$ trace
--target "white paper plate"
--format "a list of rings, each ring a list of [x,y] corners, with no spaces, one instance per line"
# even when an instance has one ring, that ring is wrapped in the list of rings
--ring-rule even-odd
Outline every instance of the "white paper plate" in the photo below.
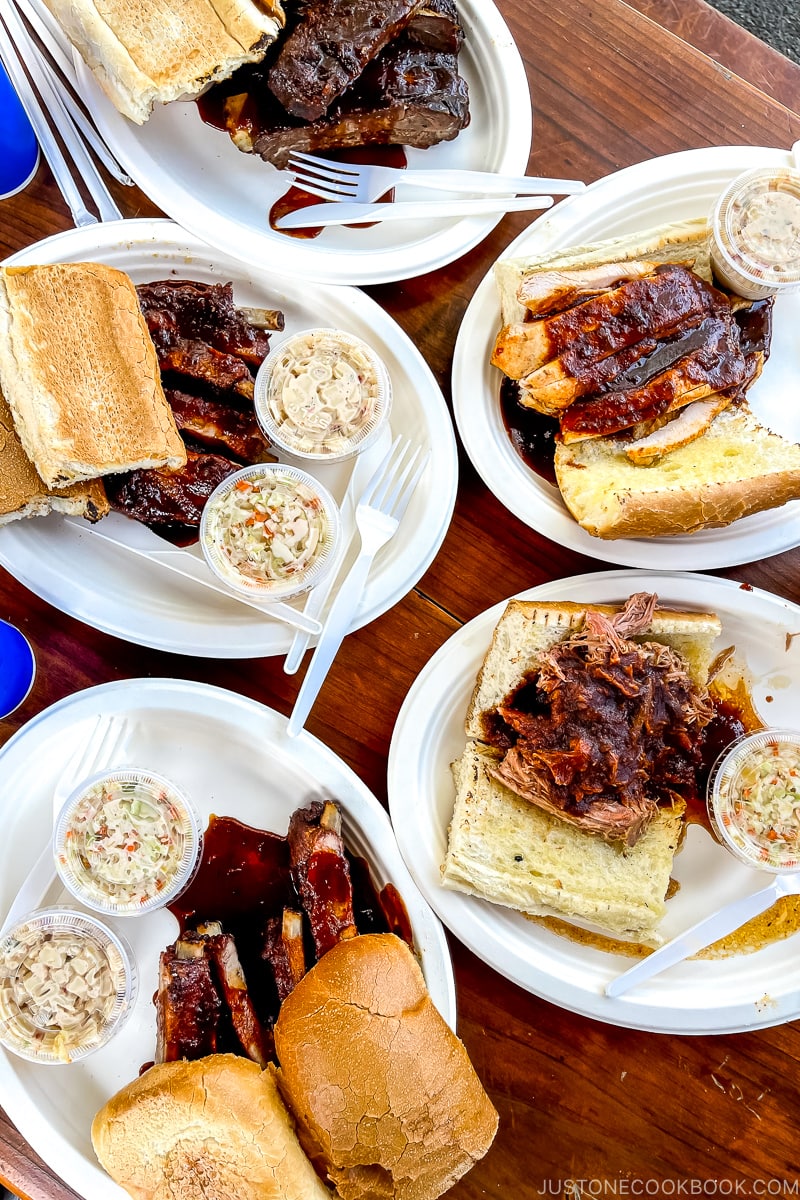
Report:
[[[457,488],[457,457],[452,423],[440,391],[424,359],[395,322],[358,289],[308,285],[249,268],[208,247],[167,220],[117,222],[71,230],[36,244],[6,260],[15,264],[95,260],[126,271],[136,283],[169,276],[233,282],[236,303],[282,308],[288,331],[322,325],[340,327],[364,338],[385,361],[393,382],[392,428],[431,452],[431,459],[397,534],[381,552],[370,575],[352,628],[359,628],[392,607],[416,583],[438,551],[450,521]],[[13,522],[0,529],[0,563],[23,584],[59,609],[100,630],[145,646],[186,654],[222,658],[257,657],[287,652],[294,632],[284,624],[266,619],[255,611],[140,560],[94,536],[91,526],[79,528],[52,514],[46,518]],[[321,467],[316,473],[339,501],[344,494],[352,463]],[[378,446],[364,453],[381,457]]]
[[[670,570],[722,568],[775,555],[800,544],[800,501],[740,520],[725,528],[666,538],[601,540],[585,532],[570,515],[557,489],[532,471],[513,449],[502,420],[498,400],[501,373],[489,363],[500,320],[498,293],[491,270],[477,289],[461,325],[454,356],[453,394],[456,422],[469,457],[489,489],[518,518],[554,542],[595,558],[626,565]],[[708,215],[716,197],[733,177],[750,167],[791,165],[791,156],[782,150],[747,147],[718,147],[693,150],[648,160],[599,180],[580,195],[562,202],[548,216],[538,219],[502,253],[503,259],[540,254],[648,229],[665,223]],[[762,375],[747,395],[753,411],[766,425],[794,441],[800,441],[800,406],[796,403],[800,366],[800,293],[776,301],[772,351]]]
[[[212,245],[253,265],[292,276],[332,283],[374,284],[417,276],[457,259],[490,233],[503,214],[458,220],[418,221],[377,225],[370,229],[330,228],[313,240],[301,240],[269,229],[268,216],[273,203],[286,192],[288,178],[256,156],[240,153],[227,134],[202,123],[195,103],[174,103],[158,107],[146,124],[139,127],[120,115],[100,89],[88,68],[75,56],[83,97],[105,141],[137,184],[172,218]],[[459,0],[459,10],[466,37],[458,62],[470,89],[471,124],[454,139],[425,151],[408,149],[408,168],[465,168],[520,175],[526,172],[531,143],[532,119],[530,96],[522,60],[503,19],[490,0]],[[398,200],[410,190],[397,187]]]
[[[5,912],[52,828],[51,799],[61,766],[69,760],[79,739],[88,737],[98,714],[126,714],[131,721],[130,758],[170,777],[191,796],[204,822],[211,813],[233,816],[253,826],[285,834],[291,813],[323,788],[341,804],[347,848],[368,860],[376,886],[392,881],[404,900],[427,985],[434,1003],[450,1025],[455,1025],[455,994],[452,968],[443,930],[403,866],[386,812],[353,772],[323,744],[305,732],[295,740],[285,736],[286,719],[274,711],[231,692],[197,683],[165,679],[141,679],[108,684],[77,693],[40,713],[0,750],[0,817],[4,834],[0,848],[0,909]],[[108,1046],[76,1064],[52,1067],[32,1064],[0,1049],[0,1105],[34,1149],[64,1181],[88,1200],[109,1200],[126,1195],[98,1166],[90,1142],[90,1124],[96,1110],[154,1056],[156,1029],[152,996],[157,984],[158,954],[176,937],[177,921],[165,910],[115,923],[131,944],[139,967],[139,991],[132,1016]]]
[[[634,960],[561,937],[514,911],[441,887],[440,874],[455,799],[449,764],[460,756],[465,745],[464,721],[470,694],[494,628],[504,608],[504,601],[474,619],[450,638],[417,677],[400,712],[392,739],[388,770],[390,812],[402,854],[423,895],[453,933],[490,966],[525,989],[570,1010],[617,1025],[653,1031],[690,1034],[733,1032],[783,1023],[800,1017],[800,960],[797,935],[750,954],[715,960],[686,961],[616,1000],[604,996],[604,986]],[[521,594],[524,599],[585,602],[617,602],[640,590],[656,591],[663,606],[718,613],[724,627],[718,649],[734,644],[753,674],[753,697],[763,718],[773,725],[798,726],[800,694],[800,607],[768,593],[704,575],[614,571],[557,580]],[[670,902],[660,930],[668,940],[731,899],[764,887],[770,878],[737,863],[701,826],[692,824],[672,871],[681,888]]]

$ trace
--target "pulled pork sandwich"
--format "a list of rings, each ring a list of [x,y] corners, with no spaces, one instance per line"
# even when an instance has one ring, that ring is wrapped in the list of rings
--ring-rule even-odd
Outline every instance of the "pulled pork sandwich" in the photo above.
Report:
[[[685,662],[672,647],[656,641],[637,643],[630,639],[650,628],[658,597],[637,592],[615,615],[587,609],[583,628],[544,652],[535,670],[500,704],[488,733],[488,743],[505,752],[492,774],[518,795],[593,834],[633,847],[656,814],[658,804],[697,795],[697,772],[701,764],[700,732],[714,715],[706,692],[691,679]]]
[[[510,601],[498,624],[478,676],[466,719],[467,746],[452,769],[457,795],[442,872],[442,884],[532,914],[579,918],[623,938],[656,944],[675,851],[679,843],[686,803],[699,795],[702,741],[715,716],[706,688],[721,623],[715,615],[657,609],[657,596],[639,593],[620,606]]]

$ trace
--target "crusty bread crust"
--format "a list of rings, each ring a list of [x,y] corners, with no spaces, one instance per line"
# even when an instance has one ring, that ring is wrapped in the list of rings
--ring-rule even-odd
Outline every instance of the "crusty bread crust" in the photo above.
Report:
[[[676,449],[652,466],[636,466],[627,458],[623,439],[599,438],[556,447],[555,460],[556,477],[564,502],[578,523],[592,535],[606,539],[647,536],[666,536],[725,526],[745,516],[777,507],[800,497],[800,447],[761,426],[744,403],[719,413],[702,437]]]
[[[155,103],[196,96],[213,83],[229,77],[241,64],[259,61],[285,22],[280,0],[257,4],[247,0],[136,0],[110,0],[100,8],[93,0],[44,0],[96,76],[101,87],[122,114],[140,125],[148,118]]]
[[[299,1146],[290,1117],[279,1095],[273,1068],[263,1072],[255,1063],[232,1054],[219,1054],[193,1061],[179,1061],[155,1065],[115,1094],[94,1117],[91,1133],[94,1149],[103,1168],[136,1200],[194,1200],[199,1196],[253,1200],[332,1200]]]
[[[156,352],[140,309],[134,284],[125,273],[100,264],[71,263],[42,266],[0,268],[0,381],[22,445],[45,484],[52,488],[135,468],[180,467],[186,463],[185,448],[162,388]]]
[[[554,645],[582,628],[587,606],[578,603],[510,600],[493,632],[492,641],[481,666],[467,712],[465,730],[468,737],[483,741],[484,731],[483,718],[497,707],[536,668],[544,653]],[[653,640],[670,646],[681,655],[695,684],[706,686],[715,642],[721,632],[721,623],[715,615],[657,608],[648,629],[632,640],[639,641]],[[591,609],[610,615],[619,610],[619,606],[596,604]]]
[[[93,522],[106,515],[110,508],[102,482],[95,480],[75,484],[60,490],[50,489],[44,484],[24,450],[15,430],[11,411],[0,393],[0,525],[18,519],[46,515],[52,511],[83,517]]]
[[[323,1163],[342,1200],[435,1200],[487,1152],[497,1130],[497,1113],[483,1090],[463,1045],[433,1006],[418,965],[407,946],[393,934],[373,934],[344,941],[325,954],[282,1004],[275,1028],[280,1085],[297,1118],[300,1138],[313,1160]]]
[[[585,833],[517,796],[488,773],[496,758],[487,747],[470,740],[461,758],[453,765],[456,799],[442,871],[442,885],[533,915],[553,915],[574,918],[599,926],[616,937],[659,945],[657,926],[665,912],[665,900],[674,853],[679,841],[683,805],[662,808],[635,845],[623,850],[601,838]]]

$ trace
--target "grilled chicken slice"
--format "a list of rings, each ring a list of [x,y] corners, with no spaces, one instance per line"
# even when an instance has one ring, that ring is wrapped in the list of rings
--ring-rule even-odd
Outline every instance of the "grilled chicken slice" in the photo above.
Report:
[[[232,935],[223,932],[221,924],[217,922],[209,922],[198,927],[198,934],[205,939],[208,955],[215,966],[218,982],[226,1005],[229,1011],[234,1031],[246,1055],[264,1068],[274,1055],[274,1049],[270,1036],[261,1024],[255,1012]]]
[[[308,806],[293,813],[289,825],[288,836],[292,877],[309,921],[317,958],[321,957],[338,942],[357,935],[353,906],[352,882],[341,833],[341,816],[335,804],[329,801],[315,801]]]
[[[219,1022],[222,1006],[214,981],[205,940],[188,933],[160,955],[158,989],[155,1000],[157,1021],[157,1041],[155,1063],[184,1059],[196,1059],[216,1052]]]
[[[663,423],[646,435],[631,442],[626,448],[625,452],[630,461],[639,466],[650,466],[667,454],[695,440],[706,432],[717,415],[731,404],[733,393],[722,393],[706,399],[693,402],[682,409],[677,416]]]
[[[731,310],[727,298],[680,264],[658,267],[652,274],[630,281],[553,316],[506,326],[498,336],[491,361],[512,378],[519,378],[560,357],[568,373],[575,374],[575,368],[601,360],[648,337],[663,337],[677,330],[699,323],[708,313]]]
[[[282,918],[273,917],[267,922],[264,946],[262,955],[270,964],[275,980],[279,1001],[283,1002],[306,972],[305,952],[303,942],[303,927],[302,914],[294,909],[284,908]]]
[[[619,262],[600,264],[592,267],[560,270],[556,269],[533,271],[524,276],[517,293],[518,298],[532,316],[539,316],[563,310],[587,298],[615,288],[625,281],[640,278],[650,274],[656,269],[658,263],[645,260],[631,260]]]
[[[738,331],[729,313],[727,321],[714,319],[706,322],[706,340],[701,347],[686,355],[666,371],[648,380],[643,386],[610,392],[573,403],[561,416],[561,437],[566,444],[587,437],[612,435],[645,420],[651,420],[717,393],[739,388],[747,376],[747,363],[739,348]]]

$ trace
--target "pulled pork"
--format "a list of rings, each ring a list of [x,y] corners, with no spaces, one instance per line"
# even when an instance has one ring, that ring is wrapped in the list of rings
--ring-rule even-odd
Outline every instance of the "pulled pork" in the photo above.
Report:
[[[554,646],[545,656],[538,669],[504,700],[487,736],[506,753],[493,774],[516,794],[604,839],[633,847],[657,812],[658,803],[697,797],[697,774],[701,767],[701,732],[715,715],[707,694],[693,683],[680,656],[667,646],[651,642],[637,644],[629,639],[649,626],[658,597],[638,592],[611,618],[589,609],[582,631]]]

